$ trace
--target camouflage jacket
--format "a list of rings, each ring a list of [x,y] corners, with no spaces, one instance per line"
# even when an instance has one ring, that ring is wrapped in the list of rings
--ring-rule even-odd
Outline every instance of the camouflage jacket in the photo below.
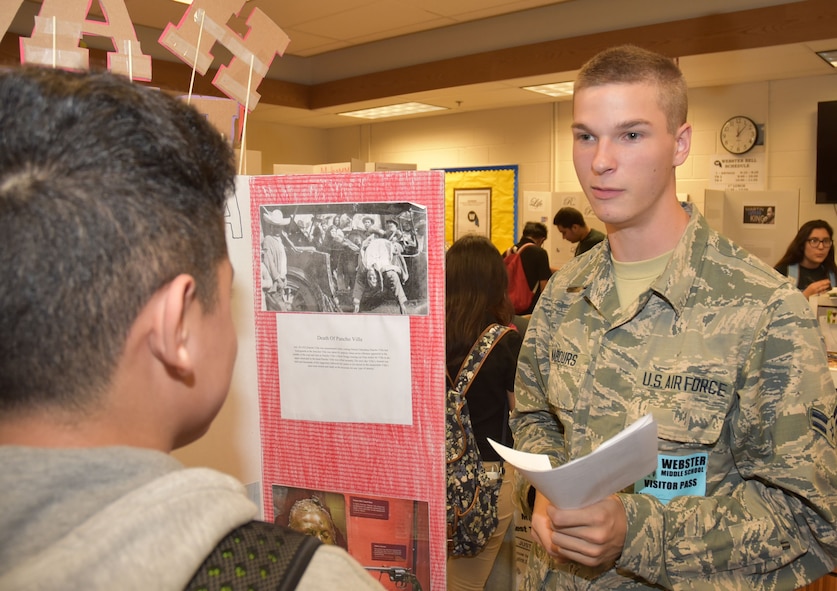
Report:
[[[550,455],[555,466],[584,455],[640,417],[651,412],[658,422],[658,455],[669,457],[703,457],[704,492],[674,497],[665,504],[652,494],[619,493],[626,511],[628,528],[623,551],[613,570],[595,571],[577,564],[557,564],[535,543],[523,589],[667,589],[744,590],[795,589],[833,569],[837,555],[837,456],[835,452],[835,389],[828,371],[823,339],[806,299],[777,272],[710,228],[699,212],[684,204],[692,219],[664,271],[628,309],[620,310],[608,243],[572,260],[553,276],[532,316],[520,356],[516,384],[516,406],[511,419],[516,449]],[[520,507],[526,507],[525,487],[518,491]]]

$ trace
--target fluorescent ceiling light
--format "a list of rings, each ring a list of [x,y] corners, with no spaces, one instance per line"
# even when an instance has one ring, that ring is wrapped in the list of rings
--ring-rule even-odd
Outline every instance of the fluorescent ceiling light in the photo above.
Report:
[[[833,67],[837,68],[837,49],[833,50],[816,52],[819,57],[820,57],[828,63]]]
[[[573,93],[573,82],[563,82],[539,85],[522,87],[525,91],[526,90],[543,94],[553,97],[558,97],[571,96]]]
[[[426,104],[414,102],[407,102],[379,107],[338,113],[338,115],[369,119],[374,119],[394,117],[447,109],[447,107],[442,107]]]
[[[174,0],[174,1],[182,4],[191,5],[193,0]]]

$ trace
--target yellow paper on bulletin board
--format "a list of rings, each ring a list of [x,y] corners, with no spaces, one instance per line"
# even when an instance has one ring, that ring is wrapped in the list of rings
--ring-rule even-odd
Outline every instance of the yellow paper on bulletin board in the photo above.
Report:
[[[445,239],[447,244],[452,244],[454,240],[464,234],[478,234],[488,237],[502,253],[513,245],[516,221],[517,165],[492,167],[478,167],[467,169],[445,169]]]

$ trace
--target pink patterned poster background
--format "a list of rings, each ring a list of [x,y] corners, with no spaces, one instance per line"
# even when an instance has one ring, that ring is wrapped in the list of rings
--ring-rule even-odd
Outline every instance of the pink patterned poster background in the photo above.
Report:
[[[425,553],[422,562],[429,565],[430,589],[444,589],[446,551],[445,534],[444,423],[444,175],[443,171],[270,176],[251,178],[250,185],[258,375],[265,519],[273,520],[272,489],[277,486],[373,497],[410,500],[427,507]],[[412,399],[412,425],[285,420],[281,416],[282,395],[280,391],[277,339],[293,339],[295,335],[277,335],[276,315],[296,313],[265,311],[260,278],[261,218],[265,206],[303,204],[361,204],[378,202],[408,202],[426,208],[426,297],[419,312],[410,312],[409,329]],[[364,558],[357,556],[350,544],[349,551],[364,564]],[[389,588],[396,588],[383,577],[382,582]]]

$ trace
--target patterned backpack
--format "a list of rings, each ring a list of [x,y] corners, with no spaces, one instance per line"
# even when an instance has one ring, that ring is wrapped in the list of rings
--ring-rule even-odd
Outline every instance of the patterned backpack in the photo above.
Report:
[[[452,556],[474,556],[482,550],[498,526],[497,503],[501,479],[485,471],[474,435],[466,400],[467,391],[485,359],[499,339],[511,329],[494,323],[484,331],[464,360],[455,380],[447,373],[446,428],[447,497],[447,528],[448,554]]]

